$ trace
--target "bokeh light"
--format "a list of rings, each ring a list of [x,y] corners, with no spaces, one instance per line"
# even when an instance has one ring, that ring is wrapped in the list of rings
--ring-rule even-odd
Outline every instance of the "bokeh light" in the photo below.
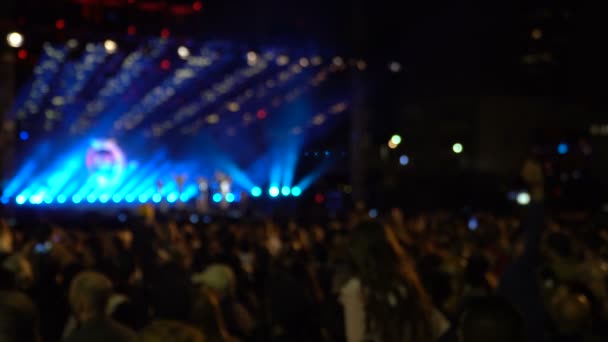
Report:
[[[258,187],[254,187],[251,191],[252,196],[254,197],[258,197],[262,195],[262,189]]]
[[[460,143],[455,143],[454,145],[453,143],[452,149],[454,153],[459,154],[463,152],[463,145]]]
[[[9,46],[15,48],[19,48],[23,46],[24,41],[24,37],[21,33],[17,32],[12,32],[7,35],[6,39]]]
[[[271,197],[275,197],[279,196],[280,192],[279,188],[275,186],[273,186],[269,188],[269,194]]]

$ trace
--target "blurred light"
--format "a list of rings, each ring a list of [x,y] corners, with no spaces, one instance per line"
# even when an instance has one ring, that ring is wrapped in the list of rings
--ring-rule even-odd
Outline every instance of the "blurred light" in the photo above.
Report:
[[[200,1],[195,1],[192,6],[193,10],[196,11],[201,11],[203,8],[203,3]]]
[[[74,39],[70,39],[69,41],[68,39],[67,45],[70,49],[74,49],[78,47],[78,40]]]
[[[60,205],[61,204],[65,203],[67,199],[66,196],[61,194],[57,196],[57,201]]]
[[[289,196],[291,193],[291,189],[289,187],[285,186],[281,188],[281,194],[284,196]]]
[[[171,62],[167,59],[163,59],[161,62],[160,67],[161,65],[161,69],[165,70],[169,70],[171,67]]]
[[[357,61],[356,65],[357,67],[360,71],[364,71],[367,67],[367,63],[363,60],[358,60],[360,61]]]
[[[314,199],[316,203],[321,204],[325,201],[325,196],[324,198],[323,194],[319,193],[317,194],[316,194]]]
[[[257,187],[254,187],[251,191],[251,193],[253,197],[257,197],[261,196],[262,192],[261,188]]]
[[[344,60],[339,56],[335,56],[332,61],[334,65],[338,67],[342,67],[344,64]]]
[[[289,57],[285,55],[281,55],[277,57],[276,63],[280,66],[284,66],[288,64],[289,62]]]
[[[259,109],[256,114],[256,117],[260,120],[262,120],[266,118],[267,116],[267,111],[264,109]]]
[[[401,71],[402,67],[400,63],[395,61],[393,61],[389,63],[389,70],[394,73],[397,73]]]
[[[148,198],[145,194],[141,194],[138,198],[139,202],[141,203],[145,203],[148,199]]]
[[[452,149],[454,153],[459,154],[463,152],[463,145],[460,143],[455,143],[454,145],[453,143]]]
[[[471,230],[476,230],[478,227],[478,222],[477,218],[473,217],[468,221],[468,228]]]
[[[257,63],[258,59],[258,54],[253,51],[249,51],[246,55],[248,65],[250,66],[254,66]]]
[[[134,25],[129,25],[127,29],[128,36],[129,35],[135,35],[137,32],[137,27]]]
[[[9,198],[7,197],[2,197],[1,199],[1,203],[4,204],[8,204],[9,202]]]
[[[399,146],[395,144],[394,144],[392,140],[389,140],[388,145],[389,148],[391,149],[395,149]]]
[[[21,131],[19,135],[20,139],[23,141],[25,141],[29,139],[29,133],[26,131]]]
[[[152,199],[155,204],[156,203],[160,203],[162,200],[162,195],[157,193],[152,196]]]
[[[169,38],[170,34],[170,30],[166,28],[163,28],[161,31],[160,36],[165,39]]]
[[[558,153],[562,155],[567,154],[569,150],[569,148],[568,144],[564,143],[560,143],[557,148]]]
[[[130,194],[125,197],[125,201],[128,203],[130,203],[134,202],[136,198],[135,195],[131,194]]]
[[[24,36],[20,33],[16,32],[12,32],[7,35],[6,39],[9,46],[15,48],[19,48],[23,46],[24,40]]]
[[[82,201],[82,197],[79,195],[77,194],[72,197],[72,202],[76,204],[78,204]]]
[[[399,159],[399,163],[403,166],[405,166],[409,164],[409,157],[406,155],[401,155]]]
[[[104,43],[104,47],[106,51],[106,52],[110,54],[115,53],[118,47],[116,42],[112,40],[106,40]]]
[[[215,193],[212,197],[213,202],[218,203],[222,201],[222,195],[218,193]]]
[[[271,197],[275,197],[279,196],[280,191],[278,187],[274,186],[273,186],[269,188],[269,194]]]
[[[318,126],[322,125],[325,121],[325,116],[323,114],[319,114],[315,116],[314,115],[312,122],[313,120],[313,124]]]
[[[392,136],[390,140],[394,145],[399,145],[402,141],[402,139],[400,135],[395,134],[395,135]]]
[[[112,197],[112,201],[115,203],[120,203],[120,202],[122,199],[123,198],[119,195],[117,194]]]
[[[199,221],[199,216],[195,214],[192,214],[189,219],[192,224],[197,224]]]
[[[210,114],[206,119],[207,123],[211,124],[215,124],[219,122],[219,116],[216,114]]]
[[[110,196],[107,194],[103,194],[99,197],[99,201],[102,203],[106,203],[110,200]]]
[[[322,57],[318,56],[316,56],[312,58],[311,62],[314,66],[318,66],[318,65],[322,64],[323,60]]]
[[[26,197],[23,195],[18,195],[16,198],[16,203],[20,205],[24,204],[26,201]]]
[[[535,40],[539,40],[542,39],[543,35],[543,31],[541,29],[537,28],[536,28],[531,31],[531,38]]]
[[[232,102],[228,103],[227,107],[230,112],[238,112],[240,110],[240,106],[238,102]]]
[[[171,193],[167,196],[167,200],[169,203],[173,203],[176,202],[178,198],[178,194],[176,193]]]
[[[90,203],[94,203],[96,199],[95,195],[93,194],[89,194],[86,199],[88,199],[86,200]]]
[[[291,189],[291,192],[292,196],[297,197],[299,197],[302,193],[302,192],[301,188],[300,188],[296,186]]]
[[[177,50],[178,55],[183,59],[187,59],[190,55],[190,50],[185,46],[180,46]]]
[[[516,200],[518,204],[524,206],[529,204],[531,200],[531,199],[530,195],[526,192],[520,192],[517,196]]]
[[[377,209],[370,209],[368,214],[370,218],[377,218],[378,214],[378,213]]]
[[[226,202],[231,203],[233,203],[235,200],[235,195],[231,193],[227,193],[225,196]]]
[[[65,27],[65,21],[62,19],[58,19],[55,24],[55,27],[59,30],[63,30]]]
[[[309,66],[310,64],[310,62],[307,58],[303,57],[301,59],[300,57],[299,63],[301,67],[305,68]]]
[[[20,49],[17,55],[19,59],[23,60],[27,59],[28,55],[28,54],[27,50],[24,49]]]

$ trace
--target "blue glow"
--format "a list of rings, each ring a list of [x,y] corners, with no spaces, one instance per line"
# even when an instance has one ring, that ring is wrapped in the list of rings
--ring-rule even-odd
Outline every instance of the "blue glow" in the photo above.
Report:
[[[138,198],[139,202],[142,203],[146,203],[147,199],[148,201],[148,196],[144,195],[146,194],[141,194]]]
[[[78,194],[77,194],[72,197],[72,202],[76,204],[80,203],[82,201],[82,197]]]
[[[116,194],[112,197],[112,201],[115,203],[120,203],[122,201],[122,197],[118,194]]]
[[[7,197],[2,197],[1,200],[2,204],[8,204],[9,202],[9,198]]]
[[[401,157],[400,155],[399,161],[402,166],[405,166],[409,164],[409,157],[406,155],[402,155]]]
[[[220,193],[216,193],[212,196],[212,200],[216,203],[218,203],[222,201],[222,195]]]
[[[66,196],[62,194],[57,196],[57,202],[60,204],[62,204],[66,202],[67,200]]]
[[[557,150],[559,154],[563,155],[568,153],[569,149],[569,148],[568,144],[564,143],[560,143],[558,146]]]
[[[21,131],[19,135],[20,139],[23,141],[25,141],[29,139],[29,133],[26,131]]]
[[[167,197],[167,201],[170,203],[175,203],[178,199],[178,194],[174,192],[171,192]]]
[[[235,195],[231,193],[227,193],[225,196],[227,202],[230,203],[234,202],[235,200]]]
[[[271,197],[275,197],[279,196],[280,191],[278,187],[274,186],[273,186],[269,188],[269,194]]]
[[[281,188],[281,194],[284,196],[289,196],[291,193],[291,189],[289,187],[285,186]]]
[[[95,195],[93,194],[89,194],[86,199],[87,199],[87,202],[92,203],[94,203],[96,200],[97,199]]]
[[[128,203],[133,203],[135,201],[136,197],[135,195],[131,194],[130,194],[125,197],[125,201]]]
[[[301,195],[302,191],[299,187],[296,186],[291,189],[291,194],[295,197],[299,197]]]
[[[27,200],[25,196],[23,195],[18,195],[16,198],[16,203],[20,205],[24,204],[26,201]]]
[[[44,200],[43,200],[45,204],[51,204],[53,202],[53,198],[49,195],[45,195],[47,196],[44,196]]]
[[[107,194],[102,194],[99,198],[100,202],[102,203],[106,203],[110,200],[110,196]]]
[[[158,203],[160,203],[162,200],[162,195],[157,193],[158,194],[154,194],[152,197],[153,202]]]
[[[252,196],[254,197],[258,197],[262,195],[262,189],[258,187],[254,187],[251,191]]]

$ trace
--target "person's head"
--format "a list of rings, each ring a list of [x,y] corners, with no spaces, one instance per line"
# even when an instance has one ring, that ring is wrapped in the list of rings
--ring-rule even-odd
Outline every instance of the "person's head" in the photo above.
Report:
[[[509,342],[516,341],[521,342],[525,341],[525,328],[523,319],[513,306],[502,299],[495,297],[481,298],[471,303],[462,314],[458,333],[460,342],[485,342],[489,341],[498,342]]]
[[[7,342],[35,342],[39,341],[36,310],[31,300],[26,296],[18,292],[0,292],[0,341]]]
[[[69,291],[69,301],[76,318],[81,321],[86,321],[104,316],[107,303],[112,293],[112,283],[107,277],[97,272],[86,271],[79,274],[72,280]]]
[[[355,227],[349,242],[349,252],[353,274],[362,282],[369,322],[382,336],[382,340],[391,341],[402,340],[408,326],[413,341],[426,340],[430,338],[429,318],[431,314],[431,301],[422,286],[411,259],[401,247],[396,237],[390,229],[375,221],[365,221]]]
[[[204,342],[205,340],[204,335],[199,330],[192,326],[182,323],[174,321],[155,321],[143,329],[140,333],[140,340],[143,342]]]
[[[567,293],[556,300],[553,309],[553,317],[556,326],[559,333],[567,335],[579,334],[590,328],[592,317],[591,303],[585,295],[578,293]]]

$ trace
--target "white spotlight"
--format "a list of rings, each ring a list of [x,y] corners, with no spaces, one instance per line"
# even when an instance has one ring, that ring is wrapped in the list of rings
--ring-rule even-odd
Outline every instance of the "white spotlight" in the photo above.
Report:
[[[110,54],[115,53],[118,47],[116,42],[112,40],[106,40],[104,43],[104,47],[106,51],[106,52]]]
[[[454,145],[453,143],[452,149],[455,154],[459,154],[463,152],[463,145],[460,143],[455,143]]]
[[[6,39],[9,46],[15,48],[19,48],[23,46],[24,40],[24,36],[20,33],[16,32],[12,32],[7,35]]]
[[[518,204],[524,206],[529,204],[531,200],[531,199],[530,195],[526,192],[522,192],[518,194],[516,200]]]
[[[180,46],[177,51],[178,54],[180,58],[185,59],[187,59],[190,55],[190,51],[187,47],[183,46]]]
[[[253,51],[249,51],[247,54],[247,62],[249,66],[253,66],[257,63],[258,59],[258,54]]]
[[[394,73],[397,73],[401,71],[402,67],[400,63],[395,61],[393,61],[389,63],[389,70]]]

